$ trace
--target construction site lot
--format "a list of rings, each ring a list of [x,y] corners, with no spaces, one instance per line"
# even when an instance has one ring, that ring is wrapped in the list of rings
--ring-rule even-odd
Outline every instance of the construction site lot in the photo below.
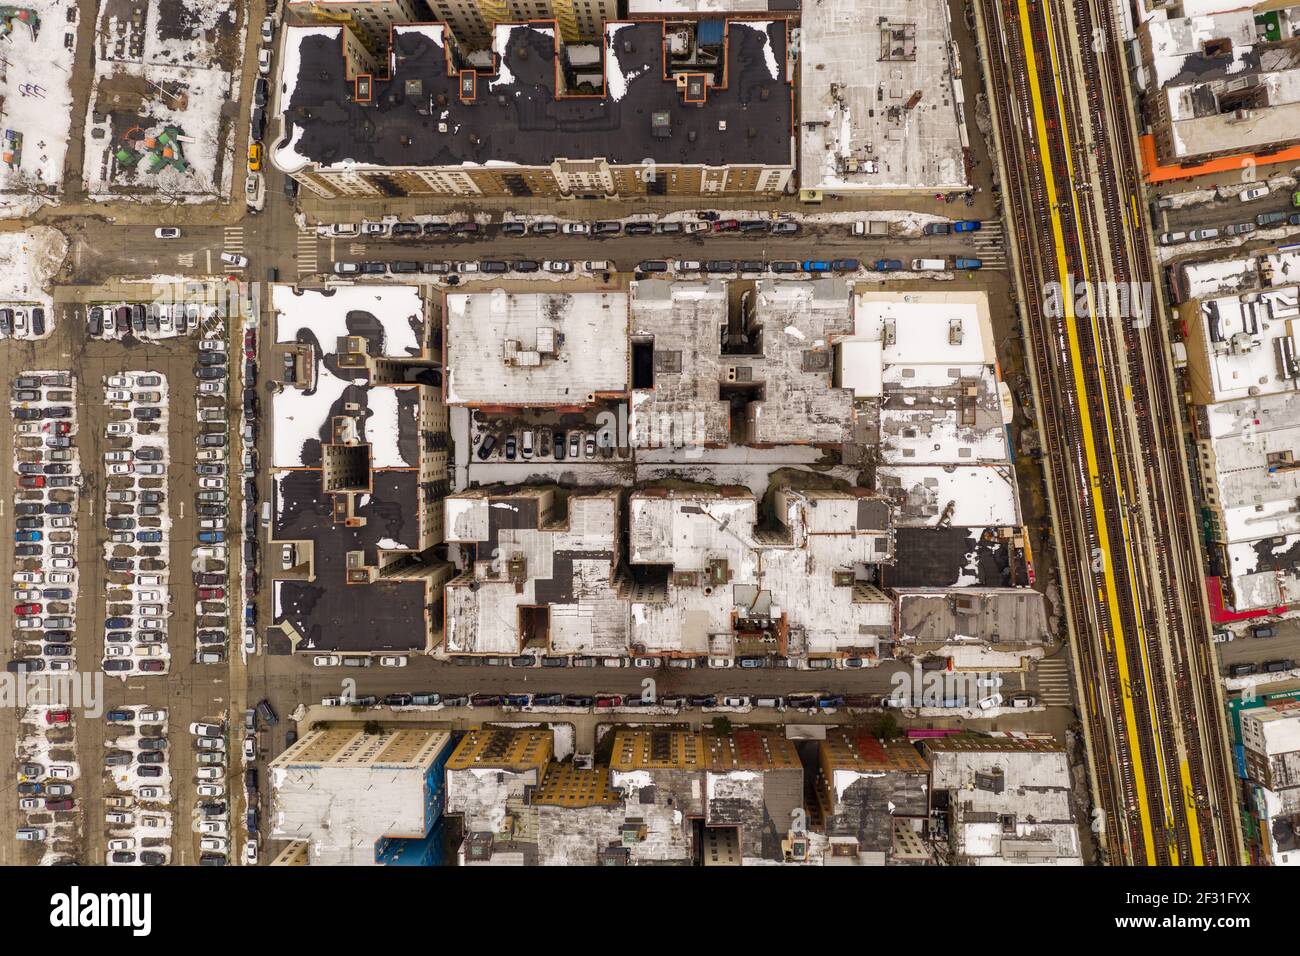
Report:
[[[244,25],[234,0],[101,0],[95,43],[96,65],[86,120],[84,186],[92,199],[136,198],[142,201],[203,202],[229,197],[234,166],[234,135],[239,117],[241,37]]]
[[[61,192],[72,114],[71,78],[75,53],[78,10],[75,0],[27,0],[20,4],[0,4],[0,216],[7,218],[28,215],[45,202],[55,200]]]

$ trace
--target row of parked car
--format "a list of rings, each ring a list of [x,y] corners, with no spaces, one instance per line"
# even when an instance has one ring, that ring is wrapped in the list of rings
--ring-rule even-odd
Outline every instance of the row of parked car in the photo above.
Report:
[[[257,376],[257,331],[253,324],[243,330],[242,346],[245,372],[241,406],[242,424],[241,471],[244,482],[243,591],[243,650],[250,654],[256,650],[255,605],[259,551],[258,524],[258,491],[256,481],[256,444],[259,425],[259,403],[256,386]],[[270,502],[263,503],[263,515],[269,521]]]
[[[320,227],[320,234],[333,238],[349,237],[407,239],[438,237],[465,239],[481,238],[492,234],[509,237],[566,235],[605,238],[616,236],[693,235],[736,233],[747,235],[794,235],[801,231],[801,223],[791,218],[742,220],[731,218],[723,219],[718,214],[707,212],[692,220],[657,221],[639,220],[625,223],[618,220],[601,220],[589,222],[558,222],[550,220],[510,221],[489,225],[472,221],[446,222],[364,221],[360,224],[340,223]]]
[[[1268,228],[1287,224],[1300,227],[1300,213],[1290,213],[1278,211],[1258,214],[1254,220],[1231,224],[1221,227],[1205,227],[1184,231],[1171,231],[1163,233],[1159,236],[1159,243],[1163,245],[1174,245],[1189,242],[1209,241],[1223,237],[1236,237],[1248,235],[1258,228]]]
[[[103,378],[104,394],[111,416],[105,427],[105,468],[107,476],[103,517],[109,540],[104,553],[107,564],[104,671],[125,677],[132,673],[162,673],[168,669],[170,654],[167,642],[166,619],[171,614],[167,556],[168,518],[166,479],[168,468],[168,383],[161,373],[145,370],[114,373]]]
[[[108,865],[164,865],[169,862],[171,830],[169,748],[166,709],[148,706],[118,707],[105,713],[105,775],[119,792],[105,798],[106,849]]]
[[[812,710],[831,710],[841,708],[872,708],[882,706],[886,699],[880,695],[843,695],[824,693],[807,693],[787,695],[692,694],[646,695],[627,695],[612,693],[593,694],[549,692],[493,694],[441,694],[433,692],[395,693],[382,696],[370,695],[351,698],[338,695],[322,698],[322,706],[396,707],[415,706],[518,708],[559,707],[598,708],[627,707],[662,707],[680,709],[705,708],[762,708]]]
[[[44,336],[47,330],[45,309],[41,306],[24,304],[20,306],[10,306],[0,307],[0,338],[38,338]]]
[[[62,672],[75,670],[74,626],[77,600],[75,483],[80,481],[80,464],[76,446],[75,379],[69,372],[21,372],[12,383],[11,406],[15,416],[14,458],[21,479],[13,501],[14,566],[12,583],[14,656],[7,669]],[[76,729],[73,712],[65,707],[32,706],[21,715],[15,744],[20,763],[17,786],[18,807],[22,823],[15,834],[19,840],[37,843],[63,836],[76,840],[78,826],[74,780],[80,774],[75,764],[50,763],[52,753],[76,750]],[[46,479],[45,468],[51,465],[61,470],[49,477],[69,480],[69,488],[23,487],[23,479]],[[67,417],[45,417],[44,412],[51,408],[67,408]],[[31,417],[17,415],[20,411],[36,413]]]
[[[166,338],[188,334],[199,328],[201,323],[215,312],[215,308],[194,303],[182,304],[134,303],[128,304],[91,306],[86,311],[87,332],[93,337],[109,339],[122,338],[129,334],[139,338]]]

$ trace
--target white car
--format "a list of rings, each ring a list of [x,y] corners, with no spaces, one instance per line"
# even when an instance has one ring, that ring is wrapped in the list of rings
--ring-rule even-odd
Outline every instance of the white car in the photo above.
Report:
[[[176,227],[157,227],[154,232],[155,238],[166,240],[181,238],[181,230]]]
[[[200,736],[195,739],[195,747],[200,750],[211,750],[224,751],[225,748],[224,739],[220,737],[214,737]]]
[[[1241,192],[1238,197],[1241,202],[1247,202],[1262,198],[1268,195],[1270,191],[1269,187],[1265,184],[1257,184],[1246,189]]]
[[[590,226],[585,223],[564,223],[561,227],[562,234],[573,235],[588,235],[590,232]]]
[[[196,791],[198,796],[202,797],[219,798],[224,796],[225,792],[224,787],[218,784],[208,783],[197,785]],[[204,769],[216,769],[214,768],[201,768]]]
[[[224,822],[218,821],[207,821],[200,823],[199,830],[200,833],[224,837],[228,834],[227,826]]]
[[[123,374],[107,376],[106,383],[107,387],[114,389],[126,389],[132,387],[134,381],[134,377]]]
[[[49,574],[49,584],[69,584],[73,583],[74,575],[70,573],[62,572],[58,572]]]
[[[200,838],[200,849],[204,851],[219,852],[223,853],[226,851],[228,844],[225,838],[213,836]]]
[[[223,772],[220,767],[208,766],[196,768],[195,772],[197,780],[220,780],[223,776]]]
[[[256,839],[248,839],[245,844],[245,852],[244,857],[246,865],[257,865],[258,861],[258,847]]]
[[[339,655],[318,655],[313,657],[313,666],[330,667],[341,666],[342,660]]]
[[[134,596],[137,602],[146,603],[161,602],[161,595],[159,591],[151,590],[141,590]],[[142,609],[142,613],[146,613]]]
[[[110,658],[126,657],[130,655],[130,648],[122,644],[110,643],[105,646],[104,651],[105,657]]]
[[[199,484],[201,489],[212,490],[225,490],[225,479],[221,477],[205,477],[200,480]]]
[[[138,795],[141,799],[152,800],[158,800],[163,798],[164,792],[162,787],[154,786],[142,786],[137,791]]]
[[[258,70],[261,75],[269,75],[271,68],[271,51],[268,47],[263,47],[259,50],[258,59]]]
[[[223,732],[222,727],[217,724],[202,722],[194,722],[189,725],[189,730],[192,735],[203,737],[220,737]]]
[[[727,707],[737,707],[737,708],[749,706],[751,700],[746,696],[724,696],[721,701],[722,706]]]
[[[130,403],[133,398],[132,394],[129,390],[123,389],[110,389],[107,393],[107,400],[111,403]]]
[[[245,736],[243,743],[243,754],[246,760],[255,760],[257,753],[257,744],[255,736]]]
[[[137,715],[137,719],[144,723],[161,723],[166,721],[167,715],[166,709],[162,708],[148,708],[138,711]]]
[[[45,625],[42,617],[31,616],[33,617],[24,617],[16,619],[16,627],[21,630],[29,630],[42,629]]]
[[[123,464],[119,463],[109,465],[107,470],[109,475],[119,477],[132,475],[134,472],[134,464]]]
[[[379,659],[379,665],[382,667],[405,667],[408,663],[408,658],[404,656],[381,656]]]
[[[1001,706],[1003,699],[1001,695],[996,693],[988,697],[983,698],[978,701],[978,705],[981,710],[986,710],[995,708]]]
[[[220,257],[222,263],[228,265],[239,268],[244,268],[248,266],[249,261],[247,257],[241,254],[227,253],[222,253]]]
[[[110,811],[105,814],[106,823],[120,825],[128,825],[132,823],[133,819],[133,815],[129,813],[118,811]]]
[[[69,780],[74,779],[74,767],[67,765],[52,765],[48,768],[47,775],[52,779],[62,779]]]
[[[132,422],[110,422],[106,428],[106,437],[119,437],[132,435],[134,431],[134,426]]]
[[[27,583],[40,584],[43,580],[43,572],[31,572],[22,571],[14,573],[13,578],[16,583]]]
[[[560,260],[547,260],[542,263],[543,270],[549,273],[558,274],[566,274],[573,272],[573,267],[572,262]]]
[[[70,659],[53,659],[48,662],[48,670],[52,672],[72,672],[76,667],[76,662]]]
[[[50,565],[53,569],[60,570],[73,570],[76,566],[75,558],[65,557],[62,557],[51,560]],[[57,582],[53,580],[54,575],[51,575],[51,583],[69,583],[67,582]]]
[[[135,842],[134,838],[117,838],[108,841],[107,847],[111,851],[126,851],[133,850],[135,846]]]
[[[134,458],[134,453],[130,450],[112,450],[104,453],[104,458],[105,462],[112,463],[131,462]]]
[[[1002,676],[990,674],[977,679],[977,687],[984,688],[997,688],[1002,686],[1003,682]]]

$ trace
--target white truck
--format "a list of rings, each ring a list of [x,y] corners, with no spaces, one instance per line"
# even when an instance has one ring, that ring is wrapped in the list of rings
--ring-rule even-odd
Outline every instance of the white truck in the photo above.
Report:
[[[852,223],[850,231],[852,236],[856,237],[877,236],[889,236],[891,232],[891,224],[884,220],[867,220]]]
[[[946,259],[922,258],[918,258],[911,261],[911,271],[943,271],[948,268]]]

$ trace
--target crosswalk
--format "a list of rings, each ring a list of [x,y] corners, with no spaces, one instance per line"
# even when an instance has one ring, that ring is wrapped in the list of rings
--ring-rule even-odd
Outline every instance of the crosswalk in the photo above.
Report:
[[[300,230],[297,237],[296,253],[297,271],[299,276],[313,274],[318,271],[318,238],[314,230]]]
[[[195,261],[195,252],[186,252],[177,255],[177,260],[178,266],[185,268],[193,268]]]
[[[1055,656],[1038,661],[1035,668],[1038,695],[1045,706],[1069,706],[1073,704],[1072,682],[1073,678],[1070,660],[1066,652],[1058,652]]]
[[[244,250],[244,230],[242,226],[226,226],[223,231],[223,253],[242,255]],[[223,269],[237,270],[243,267],[225,265]]]
[[[989,220],[983,222],[980,230],[973,234],[973,256],[980,259],[984,269],[1004,269],[1008,267],[1005,248],[1005,241],[1001,220]]]

